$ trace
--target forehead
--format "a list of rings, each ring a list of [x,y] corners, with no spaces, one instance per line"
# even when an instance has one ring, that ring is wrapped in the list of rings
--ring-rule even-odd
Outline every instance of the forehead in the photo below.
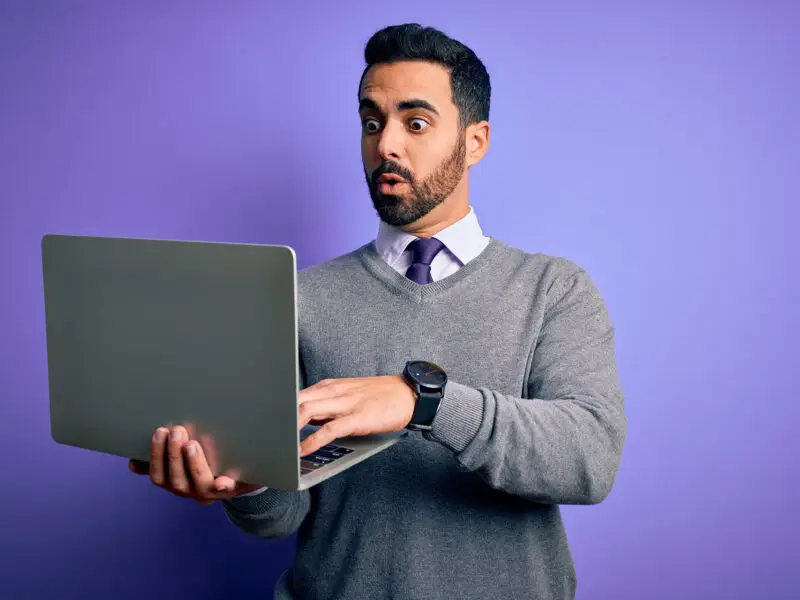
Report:
[[[452,100],[450,77],[449,71],[439,64],[420,61],[402,61],[389,64],[379,64],[370,68],[363,80],[360,95],[361,99],[368,97],[380,104],[391,104],[409,98],[420,98],[428,101],[440,110],[455,109]]]

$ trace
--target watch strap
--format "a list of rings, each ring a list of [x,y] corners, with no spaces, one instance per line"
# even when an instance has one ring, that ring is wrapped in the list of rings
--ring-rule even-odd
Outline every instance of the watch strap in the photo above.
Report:
[[[431,391],[420,389],[414,411],[410,422],[407,428],[417,430],[429,430],[440,406],[443,395],[443,390]]]

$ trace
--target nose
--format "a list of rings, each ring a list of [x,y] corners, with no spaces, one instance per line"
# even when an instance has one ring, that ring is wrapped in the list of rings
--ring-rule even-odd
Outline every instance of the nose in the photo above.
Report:
[[[402,125],[389,119],[380,133],[378,144],[378,152],[380,156],[384,161],[391,160],[397,160],[402,156],[404,144],[404,139]]]

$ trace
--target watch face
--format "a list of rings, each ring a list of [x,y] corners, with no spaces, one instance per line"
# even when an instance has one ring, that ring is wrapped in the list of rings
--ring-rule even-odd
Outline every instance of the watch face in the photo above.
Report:
[[[408,365],[409,372],[423,387],[440,388],[446,383],[446,376],[443,370],[437,365],[433,363],[422,361],[415,361]]]

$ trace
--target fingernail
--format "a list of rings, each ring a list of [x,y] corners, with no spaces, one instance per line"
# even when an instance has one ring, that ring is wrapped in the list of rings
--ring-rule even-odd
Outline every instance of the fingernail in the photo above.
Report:
[[[163,429],[157,429],[154,433],[153,439],[157,442],[163,442],[166,436],[166,431]]]
[[[197,449],[197,444],[194,442],[190,442],[186,447],[187,455],[192,456],[196,453]]]
[[[177,441],[182,439],[183,438],[183,434],[182,430],[176,428],[172,430],[171,434],[171,438],[173,441]]]

